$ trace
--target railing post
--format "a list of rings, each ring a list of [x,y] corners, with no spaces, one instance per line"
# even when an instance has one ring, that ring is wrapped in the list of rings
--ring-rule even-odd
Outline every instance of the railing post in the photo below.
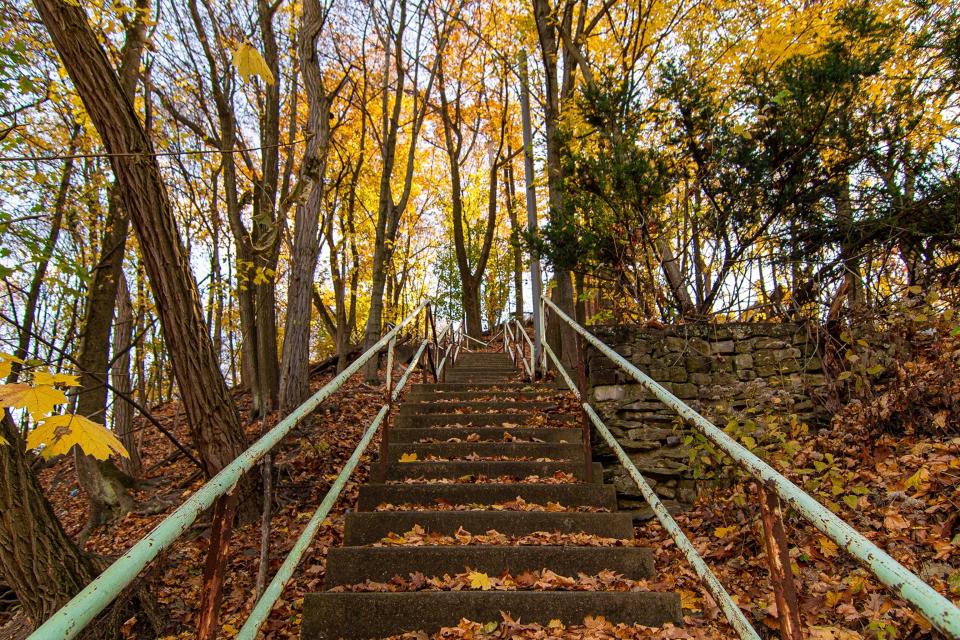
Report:
[[[389,422],[386,420],[381,433],[380,450],[380,456],[378,468],[379,482],[386,483],[386,471],[389,460]],[[395,343],[396,339],[394,338],[388,342],[387,353],[387,359],[385,381],[385,403],[392,408],[392,377]]]
[[[802,625],[797,594],[792,572],[791,564],[783,521],[783,514],[779,498],[775,493],[766,490],[762,485],[758,484],[760,506],[768,564],[777,607],[782,640],[803,640]]]
[[[213,640],[218,636],[219,626],[219,612],[222,600],[225,568],[238,498],[236,487],[220,497],[214,503],[209,545],[203,576],[203,584],[200,607],[200,618],[197,631],[197,640]]]
[[[396,338],[392,338],[388,344],[386,366],[385,387],[388,403],[392,389],[392,373]]]
[[[593,482],[592,450],[591,441],[591,422],[585,408],[582,411],[582,431],[583,449],[585,465],[585,481],[589,483]],[[583,402],[587,402],[589,398],[585,362],[585,351],[582,338],[576,334],[576,350],[577,370],[578,378],[577,382],[581,398]]]

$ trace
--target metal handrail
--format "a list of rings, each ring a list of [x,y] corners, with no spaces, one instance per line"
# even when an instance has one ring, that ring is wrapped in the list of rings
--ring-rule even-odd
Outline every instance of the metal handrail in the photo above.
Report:
[[[530,350],[529,365],[527,363],[525,358],[523,358],[523,362],[524,368],[532,381],[534,380],[535,374],[535,351],[534,344],[519,319],[513,318],[513,321],[519,333],[521,334],[528,345]]]
[[[616,455],[638,487],[657,518],[693,567],[698,576],[723,611],[731,625],[743,640],[760,640],[759,636],[729,594],[686,536],[668,510],[644,478],[639,470],[614,437],[590,404],[585,400],[550,346],[544,342],[543,348],[573,394],[580,402],[583,409]]]
[[[145,567],[189,528],[199,515],[209,509],[216,499],[228,493],[259,460],[271,451],[276,444],[323,401],[333,393],[371,358],[376,356],[390,341],[426,307],[429,301],[425,301],[356,360],[222,469],[152,530],[98,576],[30,635],[27,640],[69,639],[76,636],[133,581]]]
[[[872,572],[879,580],[905,600],[915,606],[935,628],[954,639],[960,639],[960,609],[937,591],[793,483],[636,367],[573,320],[554,303],[544,297],[543,301],[565,322],[591,344],[676,412],[751,474],[767,489],[775,493],[815,527]]]
[[[392,404],[398,397],[409,376],[417,366],[429,341],[424,340],[407,368],[390,395],[390,401],[384,404],[364,434],[353,453],[331,486],[320,505],[303,530],[271,582],[266,588],[237,635],[237,640],[254,640],[259,630],[266,621],[273,608],[313,540],[322,523],[335,503],[379,427],[389,413]]]
[[[462,336],[484,347],[489,347],[488,343],[471,336],[463,331]]]

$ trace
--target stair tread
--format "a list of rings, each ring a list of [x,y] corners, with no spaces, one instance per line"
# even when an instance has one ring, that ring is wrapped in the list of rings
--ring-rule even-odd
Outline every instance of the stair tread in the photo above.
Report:
[[[388,480],[402,480],[422,477],[428,479],[452,478],[456,479],[469,475],[481,475],[492,478],[503,476],[525,478],[529,476],[552,477],[557,471],[573,475],[577,479],[582,479],[586,476],[583,462],[560,461],[554,462],[522,461],[452,461],[446,462],[416,461],[407,463],[389,463],[385,474]],[[602,469],[598,463],[594,463],[593,482],[602,483]]]
[[[535,438],[550,442],[558,442],[563,439],[570,443],[579,443],[582,433],[581,428],[539,427],[469,426],[465,427],[444,427],[441,433],[440,429],[428,427],[422,428],[392,428],[389,437],[391,443],[415,442],[418,440],[430,438],[441,440],[452,438],[465,439],[473,435],[480,436],[480,442],[511,442],[503,439],[504,434],[508,434],[516,438],[530,439]]]
[[[476,591],[372,593],[324,593],[308,594],[304,601],[301,639],[312,640],[376,638],[413,631],[433,633],[445,626],[456,626],[462,617],[480,622],[501,621],[500,610],[524,622],[546,624],[554,618],[567,625],[582,624],[584,617],[601,615],[612,622],[661,627],[664,622],[682,623],[680,600],[678,594],[657,592],[549,591]]]
[[[475,454],[481,456],[525,457],[534,458],[549,458],[556,461],[569,460],[584,460],[583,444],[577,443],[570,443],[484,442],[462,442],[460,443],[389,443],[389,456],[391,461],[397,461],[403,454],[416,453],[421,460],[431,455],[441,457],[460,457]]]
[[[391,533],[401,535],[420,525],[429,534],[453,535],[460,528],[477,535],[493,530],[507,536],[520,536],[540,532],[581,533],[619,539],[632,539],[634,535],[632,516],[628,513],[541,512],[461,511],[394,511],[390,512],[354,512],[346,514],[344,530],[344,544],[348,546],[366,545],[378,542]]]
[[[347,546],[328,549],[324,588],[361,583],[366,580],[385,582],[396,576],[406,577],[412,573],[419,572],[428,577],[460,573],[471,570],[497,576],[507,570],[514,575],[527,571],[548,569],[562,576],[575,576],[579,573],[594,575],[611,569],[629,579],[636,580],[650,578],[654,575],[652,549],[644,547],[506,546],[471,546],[364,547]]]
[[[365,484],[359,488],[358,511],[370,511],[383,503],[398,504],[435,504],[439,498],[453,504],[492,504],[512,501],[519,497],[525,501],[537,504],[555,502],[565,506],[592,506],[615,510],[617,506],[616,491],[613,486],[593,483],[548,484],[538,483],[480,483],[476,484]]]

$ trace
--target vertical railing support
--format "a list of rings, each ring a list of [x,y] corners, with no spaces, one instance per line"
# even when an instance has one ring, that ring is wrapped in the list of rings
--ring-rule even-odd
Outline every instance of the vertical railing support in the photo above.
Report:
[[[203,584],[200,607],[200,616],[197,632],[197,640],[213,640],[217,637],[219,629],[219,612],[222,600],[225,569],[235,513],[238,500],[236,487],[216,500],[214,504],[209,546],[203,576]]]
[[[377,473],[381,483],[386,483],[386,472],[389,459],[389,424],[385,423],[382,430],[380,444],[380,455]],[[388,343],[387,350],[387,357],[385,381],[385,403],[392,408],[392,398],[393,382],[392,377],[395,346],[396,338],[392,338]]]
[[[768,564],[777,607],[782,640],[803,640],[798,598],[793,576],[783,521],[783,513],[779,498],[775,493],[766,490],[762,485],[758,485],[760,496],[760,506]]]
[[[388,402],[392,391],[392,377],[394,354],[396,339],[395,337],[389,341],[387,351],[385,386],[385,391]]]

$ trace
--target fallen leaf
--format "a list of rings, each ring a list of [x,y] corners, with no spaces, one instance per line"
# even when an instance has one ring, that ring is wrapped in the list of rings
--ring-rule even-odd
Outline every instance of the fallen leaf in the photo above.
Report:
[[[493,587],[490,578],[486,573],[478,572],[470,572],[467,577],[469,581],[470,587],[474,589],[489,590]]]

